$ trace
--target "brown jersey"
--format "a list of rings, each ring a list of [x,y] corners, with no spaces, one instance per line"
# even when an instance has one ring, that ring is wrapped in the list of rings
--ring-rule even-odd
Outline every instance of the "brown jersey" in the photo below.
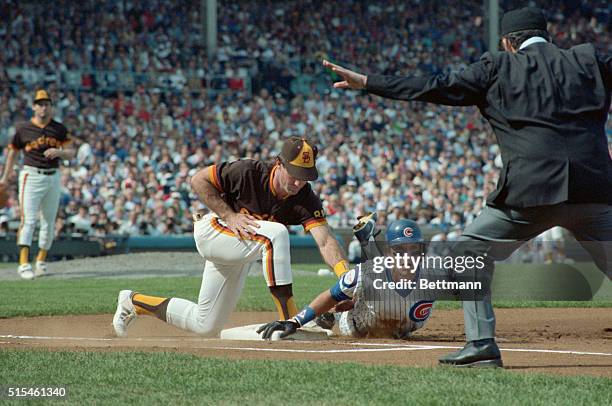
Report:
[[[277,222],[287,225],[302,225],[306,231],[327,223],[320,199],[314,193],[308,183],[296,194],[283,199],[278,198],[272,182],[273,176],[279,165],[248,159],[243,159],[229,163],[225,162],[219,165],[212,165],[210,171],[210,177],[224,200],[234,211],[252,215],[258,219]]]
[[[60,148],[65,146],[71,142],[68,136],[66,127],[55,120],[51,120],[46,126],[40,127],[32,121],[25,122],[17,126],[16,132],[9,145],[9,148],[24,151],[24,164],[35,167],[46,169],[59,168],[60,158],[48,159],[44,156],[44,152],[50,148]]]

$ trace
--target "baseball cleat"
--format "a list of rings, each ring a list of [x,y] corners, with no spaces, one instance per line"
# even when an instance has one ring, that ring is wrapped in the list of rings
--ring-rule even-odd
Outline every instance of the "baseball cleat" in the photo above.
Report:
[[[44,261],[36,261],[35,266],[34,274],[36,277],[40,277],[45,275],[47,271],[47,263]]]
[[[122,290],[118,296],[118,302],[116,311],[114,315],[112,324],[116,334],[119,337],[127,337],[127,329],[129,325],[136,317],[136,310],[131,300],[132,292],[131,290]]]
[[[32,280],[35,276],[30,263],[25,263],[18,266],[18,273],[22,279],[28,280]]]

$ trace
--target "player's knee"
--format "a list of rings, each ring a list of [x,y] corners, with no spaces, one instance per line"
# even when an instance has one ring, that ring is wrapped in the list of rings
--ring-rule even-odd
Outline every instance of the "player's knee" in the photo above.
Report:
[[[37,219],[36,217],[32,216],[25,216],[23,220],[23,225],[26,226],[35,226]]]
[[[266,225],[266,227],[269,232],[267,233],[273,241],[289,241],[289,232],[286,226],[280,223],[268,222]]]
[[[193,332],[203,337],[211,338],[214,337],[218,337],[222,329],[222,326],[215,323],[211,323],[209,320],[203,319],[199,319],[193,328]]]

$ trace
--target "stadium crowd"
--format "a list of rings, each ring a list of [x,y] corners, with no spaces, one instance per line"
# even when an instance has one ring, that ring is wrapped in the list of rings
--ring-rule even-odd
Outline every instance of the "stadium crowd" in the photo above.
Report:
[[[491,131],[474,108],[453,109],[417,103],[406,104],[348,92],[338,93],[330,89],[331,77],[319,67],[322,55],[351,63],[365,70],[388,73],[436,73],[474,61],[484,52],[482,0],[474,0],[457,5],[438,1],[337,2],[333,1],[279,2],[219,1],[219,53],[213,61],[208,59],[200,37],[199,2],[133,1],[58,1],[57,7],[33,9],[32,4],[9,0],[0,7],[1,18],[12,23],[0,27],[0,38],[6,46],[0,54],[0,145],[4,147],[14,132],[16,123],[29,118],[33,87],[8,77],[10,67],[41,69],[51,72],[78,69],[142,72],[163,71],[185,76],[169,89],[138,84],[133,91],[105,92],[100,87],[70,91],[58,86],[52,73],[43,85],[53,94],[56,117],[68,127],[79,149],[76,159],[62,170],[62,202],[57,222],[57,233],[77,231],[99,237],[111,234],[156,235],[191,233],[191,212],[202,205],[189,189],[190,176],[208,164],[240,158],[273,159],[286,135],[308,136],[321,148],[317,164],[321,177],[312,185],[324,201],[329,223],[333,226],[351,226],[358,216],[377,209],[381,221],[407,216],[445,231],[459,228],[473,219],[482,208],[485,196],[494,188],[501,162]],[[595,41],[600,49],[610,52],[610,6],[605,2],[590,2],[591,6],[573,6],[572,2],[550,1],[552,40],[563,48],[585,41]],[[254,91],[192,92],[191,79],[213,74],[233,76],[238,70],[251,76]],[[8,232],[9,223],[20,218],[15,180],[8,207],[0,211],[0,232]],[[612,125],[608,123],[608,135],[612,152]]]

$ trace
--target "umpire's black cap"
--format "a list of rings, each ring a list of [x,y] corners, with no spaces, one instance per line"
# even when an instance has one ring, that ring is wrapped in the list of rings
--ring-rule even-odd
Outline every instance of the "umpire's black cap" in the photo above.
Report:
[[[547,21],[541,9],[533,7],[527,7],[519,9],[512,10],[504,14],[501,23],[501,30],[500,35],[504,36],[510,33],[527,30],[538,30],[547,31]]]

